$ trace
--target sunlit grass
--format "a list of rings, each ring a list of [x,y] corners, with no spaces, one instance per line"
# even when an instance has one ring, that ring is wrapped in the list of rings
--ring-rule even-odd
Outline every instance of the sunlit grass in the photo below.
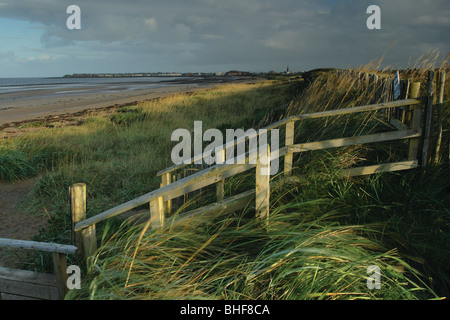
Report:
[[[37,240],[70,243],[70,210],[67,187],[75,183],[86,183],[88,195],[88,216],[92,216],[159,187],[160,179],[156,177],[156,172],[171,165],[170,151],[175,144],[170,140],[172,131],[180,127],[191,130],[195,121],[203,121],[203,128],[238,127],[249,128],[259,121],[270,110],[288,102],[291,98],[287,92],[290,86],[270,81],[264,81],[251,84],[225,84],[212,89],[199,91],[188,94],[179,94],[163,99],[157,99],[118,109],[114,114],[98,114],[85,118],[81,125],[58,128],[47,128],[0,141],[0,183],[19,180],[41,174],[33,191],[32,201],[27,206],[31,213],[43,213],[51,218],[49,229],[43,231]]]
[[[351,208],[340,203],[339,196],[310,200],[300,200],[300,194],[289,193],[294,187],[302,188],[302,184],[285,186],[272,192],[270,223],[268,227],[254,219],[254,208],[250,207],[239,213],[210,220],[199,218],[188,225],[171,226],[152,232],[146,223],[130,227],[131,222],[125,221],[119,230],[105,242],[91,261],[92,265],[87,281],[80,291],[72,291],[68,297],[72,299],[229,299],[233,300],[260,299],[296,299],[300,300],[329,299],[415,299],[436,297],[420,279],[419,272],[405,262],[395,249],[388,250],[378,242],[370,239],[366,236],[368,232],[379,234],[375,225],[341,225],[343,218],[351,215]],[[377,265],[382,271],[380,291],[367,288],[368,266]]]
[[[371,163],[404,159],[407,142],[348,147],[307,153],[295,157],[294,180],[283,180],[281,174],[273,179],[269,228],[255,220],[253,207],[211,220],[196,219],[188,225],[170,225],[162,230],[150,231],[146,222],[136,225],[135,220],[112,219],[97,226],[99,247],[80,291],[72,291],[68,298],[83,299],[428,299],[447,294],[449,286],[449,249],[446,240],[449,230],[449,218],[448,168],[439,166],[424,177],[417,171],[348,179],[338,178],[340,169]],[[154,174],[170,165],[171,134],[177,127],[192,130],[194,121],[203,120],[203,128],[248,128],[257,126],[261,119],[272,110],[289,105],[283,116],[370,104],[373,103],[374,89],[347,76],[329,72],[313,72],[314,79],[305,90],[302,80],[283,83],[267,81],[253,84],[227,84],[214,89],[143,102],[120,110],[112,115],[88,117],[81,126],[44,130],[0,142],[0,156],[19,157],[24,165],[34,171],[20,173],[17,166],[0,166],[1,179],[14,180],[44,172],[34,190],[34,198],[29,207],[30,211],[45,211],[51,217],[50,226],[37,239],[70,244],[70,211],[67,188],[74,183],[85,182],[88,190],[88,216],[92,216],[159,187],[161,180]],[[392,130],[383,112],[368,112],[353,116],[297,122],[296,143]],[[254,188],[254,174],[249,173],[227,179],[224,192],[228,196]],[[381,290],[367,289],[367,267],[377,265],[382,271]],[[414,79],[425,80],[425,73],[436,60],[427,58],[415,64],[422,67],[413,72]],[[183,209],[187,210],[213,199],[214,195],[204,194],[189,199]],[[359,69],[363,71],[380,73],[377,61]],[[145,205],[144,220],[149,214]]]

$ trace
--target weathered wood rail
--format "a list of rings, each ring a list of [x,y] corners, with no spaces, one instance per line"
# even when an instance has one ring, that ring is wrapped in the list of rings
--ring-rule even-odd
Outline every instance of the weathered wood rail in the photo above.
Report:
[[[77,247],[70,245],[64,245],[52,243],[48,243],[0,238],[0,248],[10,248],[17,249],[34,250],[52,253],[54,274],[45,274],[29,271],[0,267],[0,299],[9,300],[54,300],[63,299],[67,292],[67,288],[66,284],[67,278],[67,272],[66,254],[76,254]]]

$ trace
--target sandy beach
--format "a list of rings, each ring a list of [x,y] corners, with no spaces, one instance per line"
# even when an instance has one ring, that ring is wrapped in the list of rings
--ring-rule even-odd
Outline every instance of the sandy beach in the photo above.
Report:
[[[156,88],[124,92],[104,93],[79,95],[56,97],[41,97],[13,100],[4,105],[0,105],[0,126],[4,126],[8,124],[14,125],[15,123],[30,120],[42,119],[48,116],[70,113],[74,113],[88,109],[94,109],[116,105],[126,104],[135,101],[141,101],[161,97],[165,97],[177,93],[194,90],[199,88],[183,86]],[[52,93],[47,91],[48,95]]]
[[[86,94],[79,94],[59,96],[51,96],[54,90],[43,90],[27,92],[25,98],[23,92],[2,94],[4,99],[9,101],[0,104],[0,127],[14,126],[22,122],[30,120],[44,119],[49,116],[80,112],[87,109],[95,109],[134,102],[169,96],[178,93],[201,89],[209,86],[196,87],[179,85],[175,86],[128,91],[104,93]]]
[[[62,90],[54,89],[29,90],[25,92],[13,92],[0,94],[0,129],[4,129],[10,127],[16,127],[22,123],[34,120],[45,120],[54,116],[68,115],[84,111],[112,107],[142,101],[165,97],[178,93],[189,92],[208,89],[225,82],[236,81],[249,81],[242,79],[237,80],[229,79],[213,79],[215,80],[193,81],[185,81],[173,82],[165,86],[153,88],[134,90],[123,90],[115,92],[102,92],[100,87],[96,93],[82,94],[83,88],[78,88],[72,92],[67,92],[63,95],[57,94]]]

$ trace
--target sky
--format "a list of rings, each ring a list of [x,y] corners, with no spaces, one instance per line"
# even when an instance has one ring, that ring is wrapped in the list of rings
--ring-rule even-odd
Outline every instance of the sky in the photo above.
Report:
[[[181,72],[211,72],[237,70],[254,72],[285,71],[288,65],[291,71],[304,71],[322,67],[345,68],[357,67],[384,57],[383,65],[395,68],[403,68],[413,65],[416,59],[437,49],[441,58],[447,57],[450,51],[450,0],[210,0],[22,0],[0,0],[0,77],[48,77],[76,73]],[[66,12],[69,5],[77,5],[81,11],[81,29],[68,30],[66,22],[71,15]],[[366,12],[369,5],[377,5],[380,9],[381,29],[369,30],[366,23],[371,15]]]

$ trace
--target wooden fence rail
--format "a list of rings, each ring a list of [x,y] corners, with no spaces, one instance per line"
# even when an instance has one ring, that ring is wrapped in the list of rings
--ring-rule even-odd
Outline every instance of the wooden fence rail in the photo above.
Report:
[[[37,273],[29,271],[0,267],[0,299],[3,294],[10,299],[63,299],[67,292],[67,271],[66,254],[76,254],[77,247],[70,245],[65,245],[53,243],[48,243],[0,238],[0,248],[7,248],[33,250],[53,253],[52,254],[54,273],[55,279],[50,275]],[[53,293],[52,287],[56,287],[56,293]]]

